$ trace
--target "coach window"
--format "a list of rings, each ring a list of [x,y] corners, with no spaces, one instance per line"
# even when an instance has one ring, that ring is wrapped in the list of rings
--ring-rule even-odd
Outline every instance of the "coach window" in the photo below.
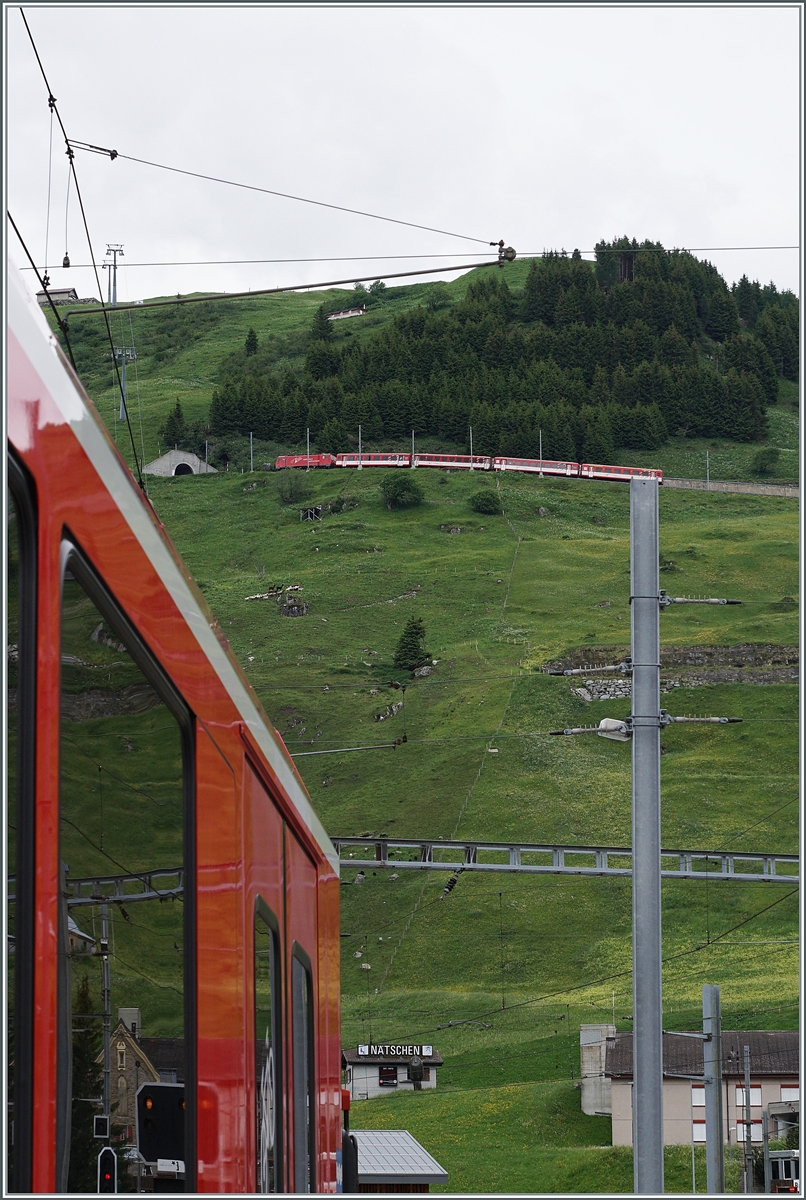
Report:
[[[256,1192],[261,1193],[283,1192],[281,1119],[282,1109],[282,1091],[280,1080],[282,1058],[281,1049],[280,988],[278,923],[262,899],[257,900],[254,925],[255,1040],[256,1063],[256,1133],[257,1163]]]
[[[36,512],[33,486],[14,457],[9,453],[6,532],[7,611],[7,741],[6,746],[7,804],[6,810],[7,866],[6,920],[7,976],[6,1072],[7,1096],[5,1147],[9,1191],[31,1191],[32,1042],[33,984],[33,853],[34,816],[36,637]]]
[[[310,1193],[315,1191],[314,1061],[313,1054],[313,1003],[310,961],[304,951],[295,946],[292,962],[292,1002],[294,1146],[294,1191],[298,1193]]]
[[[135,1081],[121,1093],[117,1087],[118,1008],[139,1009],[142,1033],[178,1038],[192,1046],[192,995],[192,889],[185,890],[186,878],[192,878],[190,814],[192,791],[192,726],[182,701],[128,619],[91,566],[69,542],[64,542],[61,635],[59,1050],[58,1054],[57,1191],[96,1192],[99,1143],[93,1137],[93,1115],[111,1114],[112,1135],[123,1147],[135,1121]],[[192,1098],[186,1112],[184,1150],[163,1156],[187,1161],[185,1189],[194,1191]],[[135,1187],[128,1160],[119,1152],[119,1191]],[[184,1084],[193,1097],[193,1055],[185,1054]]]

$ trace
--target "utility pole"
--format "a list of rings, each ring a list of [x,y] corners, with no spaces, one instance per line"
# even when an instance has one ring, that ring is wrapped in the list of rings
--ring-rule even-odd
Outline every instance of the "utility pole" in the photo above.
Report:
[[[709,452],[706,448],[706,478],[707,490],[710,490],[710,471]]]
[[[111,255],[113,260],[112,263],[105,263],[104,268],[110,271],[109,279],[108,298],[108,302],[115,306],[117,305],[117,289],[116,285],[117,259],[118,255],[123,258],[123,249],[122,244],[107,244],[106,255]]]
[[[630,484],[631,548],[632,750],[633,1015],[634,1096],[633,1101],[634,1188],[636,1194],[657,1195],[664,1192],[662,1077],[663,1073],[660,837],[660,689],[658,480],[633,478]]]
[[[539,431],[539,447],[540,467],[539,471],[540,477],[543,477],[543,463],[542,440],[542,428]]]
[[[109,951],[109,937],[108,904],[102,903],[100,907],[101,929],[100,951],[102,959],[102,1002],[103,1024],[103,1115],[109,1118],[111,1110],[111,997]]]
[[[309,472],[310,468],[310,430],[308,427],[306,430],[307,456],[306,472]]]
[[[706,1128],[706,1168],[707,1174],[706,1191],[710,1194],[721,1194],[725,1192],[722,1087],[722,1058],[720,990],[718,986],[704,985],[702,990],[703,1000],[703,1064]]]
[[[744,1049],[745,1135],[745,1154],[744,1190],[746,1194],[753,1191],[753,1165],[751,1103],[750,1076],[750,1047],[745,1044]]]
[[[472,426],[469,427],[470,447],[470,470],[473,471],[473,441]]]
[[[253,473],[254,469],[253,462],[253,434],[250,430],[250,473]]]
[[[358,470],[362,470],[362,427],[359,423],[358,430]]]
[[[412,429],[412,438],[411,461],[410,465],[413,469],[415,466],[415,433]]]

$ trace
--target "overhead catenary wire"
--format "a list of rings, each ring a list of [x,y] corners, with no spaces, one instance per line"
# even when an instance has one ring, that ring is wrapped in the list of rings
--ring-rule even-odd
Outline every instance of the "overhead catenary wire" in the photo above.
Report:
[[[65,344],[72,367],[77,371],[75,360],[70,341],[66,322],[63,321],[54,303],[47,286],[34,263],[33,259],[19,230],[10,213],[7,211],[7,217],[19,240],[24,252],[29,259],[40,283],[42,289],[53,312],[57,326],[65,339]]]
[[[133,304],[117,306],[119,311],[127,311],[131,309],[141,312],[145,309],[180,305],[253,298],[270,295],[329,288],[347,284],[353,284],[372,279],[373,272],[355,277],[309,283],[303,283],[229,293],[214,293],[198,296],[179,296],[175,298],[140,302]],[[393,273],[384,273],[383,279],[405,278],[430,274],[442,274],[457,270],[466,270],[466,263],[453,266],[446,266]],[[108,310],[102,304],[91,308],[74,308],[66,315],[73,316],[97,315],[100,311],[106,316]],[[479,267],[501,266],[505,260],[497,259],[475,265]]]
[[[74,184],[79,205],[99,296],[103,295],[92,245],[86,213],[75,167],[75,156],[69,140],[42,62],[23,9],[21,7],[20,12],[48,93],[48,103],[58,122],[64,138],[69,165],[70,175]],[[116,356],[114,354],[114,342],[106,306],[101,302],[100,309],[103,313],[108,338],[113,354],[113,360],[117,377],[119,390],[123,397],[122,382]],[[133,433],[127,407],[124,402],[125,415],[131,442],[135,469],[139,485],[145,493],[145,486],[136,450]]]
[[[496,245],[494,241],[436,228],[417,223],[332,203],[313,199],[241,182],[230,180],[204,173],[143,159],[83,142],[73,140],[69,143],[73,148],[107,156],[112,160],[120,159],[187,176],[259,193],[360,216],[372,219],[475,242],[486,245]]]

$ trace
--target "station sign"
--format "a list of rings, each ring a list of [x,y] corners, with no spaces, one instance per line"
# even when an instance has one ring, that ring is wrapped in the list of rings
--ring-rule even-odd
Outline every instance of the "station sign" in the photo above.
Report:
[[[433,1046],[429,1044],[358,1044],[358,1056],[363,1057],[410,1058],[416,1055],[423,1057],[431,1057],[433,1053]]]

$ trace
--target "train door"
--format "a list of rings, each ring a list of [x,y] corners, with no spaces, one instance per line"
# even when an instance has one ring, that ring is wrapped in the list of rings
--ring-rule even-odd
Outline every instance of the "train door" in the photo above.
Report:
[[[315,1061],[316,1046],[317,944],[317,875],[315,866],[290,828],[286,827],[286,960],[289,974],[291,1007],[289,1027],[292,1091],[292,1129],[291,1150],[293,1191],[303,1193],[317,1192],[317,1065]]]
[[[247,757],[244,768],[244,829],[246,868],[246,921],[252,948],[251,985],[248,989],[247,1016],[250,1031],[247,1041],[251,1048],[247,1064],[250,1115],[247,1140],[247,1188],[261,1194],[286,1192],[291,1189],[288,1174],[288,1137],[289,1119],[287,1041],[286,1031],[287,988],[284,964],[285,934],[285,871],[284,822],[278,809]]]

